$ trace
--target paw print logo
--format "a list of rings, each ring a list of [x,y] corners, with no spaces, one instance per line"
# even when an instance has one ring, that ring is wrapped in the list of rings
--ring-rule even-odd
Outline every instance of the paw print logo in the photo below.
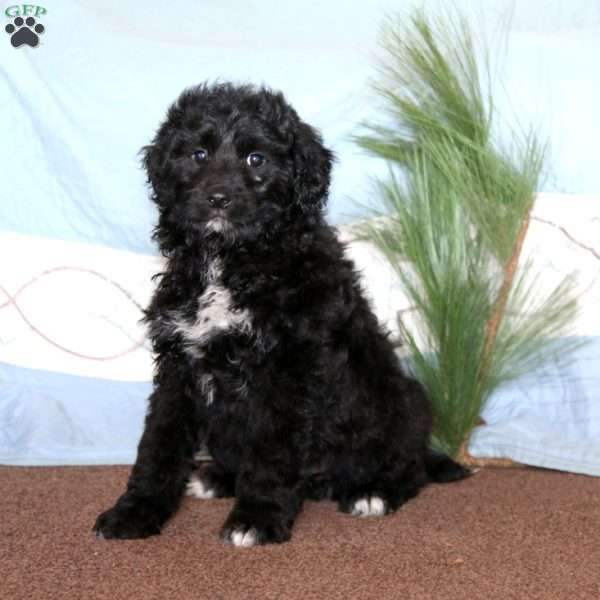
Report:
[[[6,25],[5,30],[7,34],[11,35],[10,42],[16,48],[24,44],[35,47],[39,44],[39,38],[38,34],[41,34],[46,30],[42,24],[37,24],[34,18],[30,16],[25,20],[20,17],[16,17],[12,24]]]

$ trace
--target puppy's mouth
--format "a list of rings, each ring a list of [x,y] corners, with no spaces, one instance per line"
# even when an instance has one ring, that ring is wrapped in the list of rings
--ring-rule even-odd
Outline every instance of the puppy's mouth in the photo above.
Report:
[[[233,227],[233,224],[229,217],[226,210],[214,210],[204,223],[204,227],[205,231],[212,232],[221,232],[229,230]]]

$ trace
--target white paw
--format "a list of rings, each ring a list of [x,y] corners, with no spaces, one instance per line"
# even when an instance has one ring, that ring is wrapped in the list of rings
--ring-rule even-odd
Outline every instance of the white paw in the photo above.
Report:
[[[257,533],[255,529],[251,528],[252,529],[246,530],[238,529],[231,532],[229,537],[232,544],[236,546],[243,547],[248,547],[253,546],[257,544]]]
[[[214,489],[208,487],[200,480],[196,474],[193,474],[187,484],[186,495],[192,496],[196,498],[205,499],[215,498],[215,493]]]
[[[384,500],[377,496],[372,496],[370,497],[365,497],[361,498],[355,502],[351,512],[353,515],[362,516],[381,516],[385,514],[386,510],[386,505]]]

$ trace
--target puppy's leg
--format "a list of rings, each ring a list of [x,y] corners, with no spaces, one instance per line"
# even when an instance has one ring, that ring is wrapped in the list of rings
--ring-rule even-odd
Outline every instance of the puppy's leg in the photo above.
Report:
[[[279,543],[289,540],[295,519],[302,506],[302,498],[298,476],[297,455],[289,424],[284,422],[285,417],[281,415],[265,415],[249,436],[247,450],[241,464],[236,483],[236,502],[221,531],[221,537],[225,542],[240,546],[250,546],[258,544]]]
[[[163,524],[177,509],[193,465],[192,459],[198,433],[198,427],[193,399],[185,394],[182,381],[175,376],[160,378],[160,383],[150,398],[150,406],[145,425],[145,429],[138,447],[137,458],[128,482],[126,491],[111,509],[107,510],[97,518],[94,529],[98,537],[109,538],[142,538],[159,533]]]
[[[221,537],[225,542],[240,546],[251,546],[259,544],[280,543],[290,539],[292,527],[302,504],[298,482],[291,484],[285,475],[290,467],[282,461],[264,461],[255,454],[241,469],[237,482],[237,500],[221,531]],[[277,454],[284,451],[269,447],[268,451]]]
[[[347,444],[335,469],[334,499],[338,501],[340,511],[359,516],[380,516],[394,512],[403,504],[415,496],[428,481],[425,465],[425,452],[430,426],[430,419],[424,394],[418,384],[401,376],[390,369],[386,380],[388,388],[373,391],[368,404],[357,406],[356,413],[362,416],[360,435]]]

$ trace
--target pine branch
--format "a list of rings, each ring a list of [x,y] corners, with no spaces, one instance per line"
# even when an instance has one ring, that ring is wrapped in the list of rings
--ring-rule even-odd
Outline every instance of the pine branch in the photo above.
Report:
[[[485,379],[491,364],[493,351],[498,332],[503,319],[517,269],[519,264],[519,260],[530,222],[530,210],[523,220],[516,238],[511,257],[503,269],[504,275],[500,289],[491,315],[486,325],[485,340],[481,362],[481,370],[480,379]]]
[[[501,147],[492,137],[495,109],[491,92],[489,50],[483,47],[485,69],[480,73],[475,42],[465,19],[429,19],[422,10],[414,12],[409,19],[387,20],[382,43],[389,56],[380,68],[381,80],[375,86],[386,104],[390,120],[385,125],[369,124],[368,134],[355,139],[366,150],[390,164],[391,180],[379,183],[383,208],[390,218],[364,226],[364,234],[385,254],[401,279],[410,302],[418,314],[418,332],[400,323],[410,351],[414,375],[421,381],[431,399],[435,416],[434,442],[447,452],[456,453],[480,418],[483,405],[498,386],[575,347],[566,335],[578,309],[570,277],[542,298],[528,264],[519,264],[546,147],[531,133],[521,135],[515,127],[509,147]]]

